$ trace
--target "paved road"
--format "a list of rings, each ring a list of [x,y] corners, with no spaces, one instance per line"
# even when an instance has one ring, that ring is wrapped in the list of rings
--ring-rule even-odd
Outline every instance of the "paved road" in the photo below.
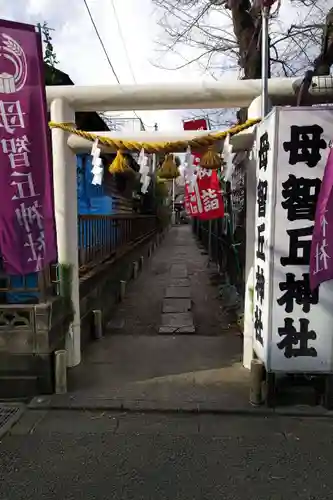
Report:
[[[194,416],[149,415],[67,412],[54,411],[49,413],[29,413],[0,444],[0,498],[14,500],[41,499],[82,500],[86,499],[103,500],[115,499],[120,500],[204,500],[230,499],[273,500],[323,500],[332,498],[333,482],[332,466],[333,454],[333,421],[278,417]]]

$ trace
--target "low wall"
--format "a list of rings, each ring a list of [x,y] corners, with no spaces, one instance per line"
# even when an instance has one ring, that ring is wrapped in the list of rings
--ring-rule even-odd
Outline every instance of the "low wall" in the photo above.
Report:
[[[95,269],[81,280],[80,287],[81,338],[81,345],[83,349],[94,337],[94,310],[100,310],[102,314],[102,323],[104,327],[111,317],[113,309],[116,307],[119,301],[120,285],[120,281],[130,281],[133,276],[133,262],[138,262],[141,256],[147,259],[150,247],[156,237],[156,233],[152,233],[140,241],[134,248],[129,247],[122,255],[118,256]]]
[[[71,311],[61,297],[55,297],[47,303],[35,304],[8,304],[0,305],[0,400],[17,399],[27,399],[40,394],[50,394],[54,392],[54,351],[65,348],[65,340],[71,318]],[[83,277],[80,282],[81,336],[82,350],[94,337],[94,309],[102,312],[103,323],[106,324],[118,302],[120,284],[121,280],[129,281],[133,274],[133,261],[138,261],[141,256],[148,258],[149,249],[157,236],[157,232],[153,232],[133,245],[122,249],[121,253],[115,255],[113,259],[96,267]]]

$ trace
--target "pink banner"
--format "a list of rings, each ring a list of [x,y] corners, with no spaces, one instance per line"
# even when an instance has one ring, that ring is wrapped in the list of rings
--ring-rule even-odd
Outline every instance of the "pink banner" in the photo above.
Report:
[[[52,192],[52,178],[44,78],[41,39],[34,26],[0,20],[0,153],[1,157],[0,182],[0,247],[6,272],[13,275],[23,275],[40,270],[56,258],[55,228]]]
[[[311,244],[310,263],[310,285],[312,291],[323,282],[333,279],[333,234],[331,230],[333,226],[333,150],[331,147],[328,157],[321,186],[316,208],[315,223]]]

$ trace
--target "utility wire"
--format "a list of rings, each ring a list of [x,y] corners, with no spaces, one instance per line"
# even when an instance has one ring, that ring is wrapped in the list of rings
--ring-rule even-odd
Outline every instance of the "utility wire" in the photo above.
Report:
[[[86,0],[83,0],[87,11],[97,36],[99,40],[103,50],[108,62],[111,69],[115,77],[118,84],[120,84],[120,80],[119,79],[112,63],[110,59],[102,39],[100,35],[97,27],[92,16],[90,9]]]
[[[107,60],[109,65],[118,84],[120,85],[120,81],[110,58],[107,51],[103,41],[99,33],[98,29],[94,20],[91,13],[90,9],[88,5],[87,0],[83,0],[90,19],[100,43]],[[144,130],[144,125],[142,120],[138,114],[133,110],[134,115],[139,119],[140,123]],[[119,27],[119,23],[117,15],[116,14],[117,22],[117,23]],[[116,9],[112,1],[112,3],[114,10]],[[126,48],[125,51],[127,52]]]
[[[117,25],[119,34],[122,41],[128,65],[133,79],[134,83],[137,83],[133,68],[129,54],[126,42],[124,37],[123,34],[116,7],[114,0],[110,0],[113,9],[114,15]]]
[[[138,83],[137,82],[133,67],[126,42],[121,25],[117,11],[116,4],[114,0],[110,0],[114,14],[114,17],[117,24],[118,30],[119,35],[121,39],[125,53],[129,69],[133,80],[136,85]],[[145,124],[142,121],[134,111],[135,116],[137,116],[144,127],[151,128],[155,128],[155,125],[153,126]]]

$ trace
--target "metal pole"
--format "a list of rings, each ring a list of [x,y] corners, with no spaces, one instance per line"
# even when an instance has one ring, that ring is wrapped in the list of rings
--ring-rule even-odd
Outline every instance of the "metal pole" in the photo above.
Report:
[[[269,16],[269,8],[263,5],[261,10],[262,20],[261,44],[262,52],[262,92],[261,96],[262,100],[262,117],[265,117],[268,113],[268,84],[270,59],[269,56],[269,38],[268,34]]]
[[[208,267],[212,258],[212,221],[210,218],[208,228]]]
[[[174,225],[176,221],[175,220],[175,180],[173,177],[172,182],[172,224]]]

